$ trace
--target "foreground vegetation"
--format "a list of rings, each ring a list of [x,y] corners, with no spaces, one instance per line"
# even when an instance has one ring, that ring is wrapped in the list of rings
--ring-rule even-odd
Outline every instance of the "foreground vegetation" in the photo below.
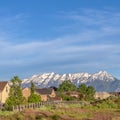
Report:
[[[102,102],[95,102],[95,104],[91,104],[86,106],[82,106],[79,104],[66,104],[58,105],[48,106],[44,106],[38,109],[25,109],[24,111],[16,113],[15,112],[11,112],[1,111],[0,114],[0,120],[120,120],[120,105],[119,107],[120,98],[114,99],[113,99],[109,98],[111,99],[100,101]]]

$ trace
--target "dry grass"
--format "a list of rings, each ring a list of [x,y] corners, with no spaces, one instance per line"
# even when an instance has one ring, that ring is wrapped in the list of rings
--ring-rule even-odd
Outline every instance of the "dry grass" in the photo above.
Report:
[[[60,105],[56,106],[49,106],[43,107],[40,109],[32,110],[34,109],[29,109],[29,110],[27,109],[23,111],[20,113],[16,113],[8,115],[4,115],[0,117],[0,120],[120,120],[120,110],[118,109],[119,110],[111,109],[103,109],[95,108],[91,107],[83,108],[78,105]]]

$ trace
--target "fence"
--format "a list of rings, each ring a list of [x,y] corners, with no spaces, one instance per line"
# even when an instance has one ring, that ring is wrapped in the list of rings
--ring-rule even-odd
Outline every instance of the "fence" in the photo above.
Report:
[[[78,101],[64,101],[58,102],[48,101],[46,102],[33,103],[25,105],[21,105],[13,106],[13,111],[15,111],[19,112],[25,109],[28,109],[33,108],[31,109],[39,108],[43,106],[49,105],[53,106],[51,105],[58,105],[71,104],[80,104],[81,106],[85,106],[90,104],[88,102]]]

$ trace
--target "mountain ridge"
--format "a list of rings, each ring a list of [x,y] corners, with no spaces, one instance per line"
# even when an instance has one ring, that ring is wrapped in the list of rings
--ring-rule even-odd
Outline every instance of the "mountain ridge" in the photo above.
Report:
[[[57,87],[64,81],[67,80],[69,80],[77,86],[78,86],[83,83],[87,84],[85,85],[90,85],[94,87],[96,90],[97,91],[106,91],[111,92],[116,91],[116,92],[120,91],[120,80],[119,80],[116,78],[112,76],[112,75],[105,71],[99,71],[99,72],[92,74],[87,73],[87,72],[68,74],[60,74],[52,72],[50,73],[45,73],[31,76],[31,77],[27,79],[23,79],[22,81],[22,85],[23,87],[30,86],[31,80],[35,85],[36,86],[41,88],[54,86]]]

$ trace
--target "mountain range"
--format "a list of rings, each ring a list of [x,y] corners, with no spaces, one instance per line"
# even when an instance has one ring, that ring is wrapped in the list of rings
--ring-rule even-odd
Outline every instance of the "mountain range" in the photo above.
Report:
[[[69,80],[77,86],[78,86],[83,83],[86,83],[84,84],[92,86],[94,87],[96,91],[100,91],[113,92],[120,92],[120,80],[118,80],[118,79],[114,77],[110,74],[105,71],[99,71],[99,72],[94,74],[84,73],[65,74],[58,74],[53,72],[51,73],[45,73],[37,75],[33,75],[33,76],[27,79],[23,79],[22,82],[22,87],[29,87],[31,83],[31,80],[35,85],[36,86],[42,88],[46,87],[50,87],[53,86],[58,87],[63,81],[68,80]]]

